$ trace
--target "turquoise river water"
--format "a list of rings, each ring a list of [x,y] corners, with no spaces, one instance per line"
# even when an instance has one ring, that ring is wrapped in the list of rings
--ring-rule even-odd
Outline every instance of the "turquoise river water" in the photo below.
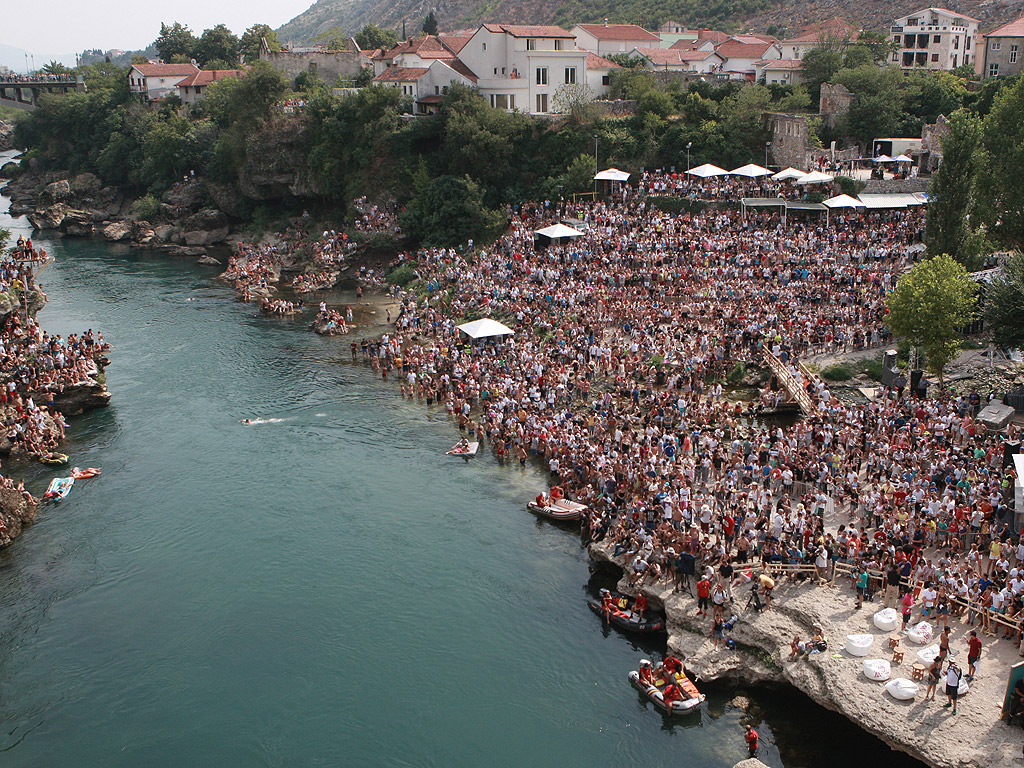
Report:
[[[260,318],[254,307],[238,304],[215,270],[97,242],[36,238],[57,260],[39,278],[51,300],[39,319],[53,333],[100,329],[113,347],[108,375],[113,405],[71,421],[68,450],[75,465],[103,466],[101,478],[79,482],[63,505],[41,509],[37,522],[0,556],[0,760],[2,766],[476,766],[624,765],[729,767],[746,756],[733,689],[711,688],[709,709],[691,721],[672,724],[642,702],[625,679],[639,657],[664,650],[604,631],[584,603],[595,582],[576,533],[535,520],[523,507],[545,482],[538,470],[501,467],[488,452],[468,465],[443,458],[456,433],[442,410],[403,402],[395,390],[348,360],[347,340],[319,338],[303,322]],[[796,694],[738,691],[751,698],[763,740],[761,757],[773,766],[850,765],[884,759],[889,766],[917,765]],[[41,492],[54,470],[12,462],[4,470]],[[0,224],[28,234],[27,223],[0,214]],[[268,422],[243,427],[246,417]]]

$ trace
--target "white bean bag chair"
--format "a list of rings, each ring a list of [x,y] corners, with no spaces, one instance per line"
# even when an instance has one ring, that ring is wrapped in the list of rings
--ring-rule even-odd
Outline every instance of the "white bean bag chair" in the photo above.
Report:
[[[958,696],[963,696],[969,692],[970,688],[965,678],[962,676],[958,688]]]
[[[890,679],[891,675],[891,667],[888,661],[881,659],[866,659],[863,663],[863,673],[869,680],[878,681],[885,681]]]
[[[869,634],[852,634],[846,636],[846,642],[845,647],[847,652],[854,656],[862,657],[867,656],[873,643],[873,636]]]
[[[936,657],[940,655],[940,650],[938,644],[933,644],[917,652],[917,659],[927,667],[930,667]]]
[[[880,631],[891,632],[896,630],[902,625],[902,618],[899,612],[892,608],[885,608],[875,613],[873,617],[873,623]]]
[[[919,686],[914,682],[905,678],[895,678],[887,683],[885,686],[886,691],[894,698],[898,700],[912,700],[919,692]]]
[[[932,625],[925,621],[921,621],[908,630],[907,636],[909,640],[921,645],[925,645],[931,642],[934,633]]]

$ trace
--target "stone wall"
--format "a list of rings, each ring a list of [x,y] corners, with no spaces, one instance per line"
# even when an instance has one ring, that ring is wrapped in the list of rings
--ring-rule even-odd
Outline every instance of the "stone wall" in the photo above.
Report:
[[[273,52],[261,51],[260,58],[268,62],[275,69],[283,74],[292,82],[302,71],[314,74],[326,83],[331,84],[339,78],[352,79],[359,73],[362,65],[360,54],[353,41],[352,50],[342,51],[311,51],[297,52],[285,51]]]
[[[824,126],[830,129],[834,129],[841,118],[847,114],[855,98],[854,94],[841,85],[822,84],[819,102],[819,112]]]
[[[941,140],[949,133],[949,123],[945,115],[939,115],[935,124],[926,124],[922,129],[922,152],[918,160],[918,165],[921,170],[931,172],[938,168],[942,158]]]
[[[595,100],[592,104],[595,114],[599,116],[610,117],[616,117],[632,115],[636,113],[637,104],[636,100]]]
[[[766,113],[768,128],[772,135],[770,151],[771,161],[778,165],[801,168],[807,165],[809,125],[807,116],[782,113]]]

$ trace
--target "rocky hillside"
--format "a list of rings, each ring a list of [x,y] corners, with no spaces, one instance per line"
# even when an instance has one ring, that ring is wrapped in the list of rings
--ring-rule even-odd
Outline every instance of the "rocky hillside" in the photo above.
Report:
[[[392,3],[381,0],[319,0],[277,31],[283,42],[304,43],[335,25],[353,34],[368,23],[401,30],[403,21],[407,22],[407,35],[418,34],[423,18],[434,8],[442,32],[471,27],[484,21],[514,23],[557,23],[567,26],[577,22],[598,22],[607,17],[612,22],[642,23],[650,29],[669,19],[694,26],[713,26],[732,31],[764,31],[771,25],[796,32],[811,22],[840,16],[871,30],[884,31],[893,18],[928,6],[913,0],[899,0],[895,2],[842,0],[564,0],[558,3],[544,3],[537,0],[398,0]],[[1024,14],[1024,0],[959,0],[944,5],[980,20],[982,31],[987,31]]]

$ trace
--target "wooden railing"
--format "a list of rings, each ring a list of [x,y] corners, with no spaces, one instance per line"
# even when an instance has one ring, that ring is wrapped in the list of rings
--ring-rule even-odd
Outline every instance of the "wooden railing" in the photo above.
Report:
[[[813,412],[813,402],[803,385],[803,381],[792,373],[786,365],[775,355],[771,351],[766,349],[763,354],[770,369],[776,376],[780,384],[786,391],[792,399],[796,401],[805,413]]]

